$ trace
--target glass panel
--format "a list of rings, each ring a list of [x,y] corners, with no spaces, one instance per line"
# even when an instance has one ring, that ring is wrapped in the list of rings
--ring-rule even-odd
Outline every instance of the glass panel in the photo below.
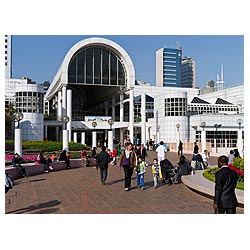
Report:
[[[93,82],[93,50],[94,49],[90,48],[86,50],[86,83],[92,84]]]
[[[109,83],[109,52],[105,50],[102,50],[102,84],[108,85]]]
[[[84,67],[85,57],[85,51],[80,52],[77,56],[77,82],[80,83],[84,83],[84,77],[85,71]]]
[[[110,81],[111,79],[110,84],[113,85],[117,85],[117,59],[112,53],[111,56],[110,71],[110,79],[111,77]]]
[[[70,83],[76,83],[76,56],[70,63],[69,67],[68,80]]]
[[[118,85],[125,85],[125,74],[124,69],[121,63],[119,61],[118,66]]]
[[[95,48],[94,51],[94,83],[97,84],[101,84],[101,49],[99,48]]]

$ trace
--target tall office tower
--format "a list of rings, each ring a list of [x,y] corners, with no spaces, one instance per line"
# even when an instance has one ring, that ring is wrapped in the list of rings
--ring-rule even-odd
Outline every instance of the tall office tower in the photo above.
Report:
[[[191,88],[195,88],[196,86],[196,79],[195,62],[192,58],[188,57],[184,57],[182,60],[181,75],[181,87]]]
[[[156,86],[177,87],[181,87],[181,69],[182,55],[182,51],[181,47],[180,47],[176,49],[170,48],[162,48],[157,51],[156,52]]]
[[[12,55],[11,51],[12,53],[11,44],[11,36],[9,35],[5,35],[5,79],[10,79],[12,76]]]

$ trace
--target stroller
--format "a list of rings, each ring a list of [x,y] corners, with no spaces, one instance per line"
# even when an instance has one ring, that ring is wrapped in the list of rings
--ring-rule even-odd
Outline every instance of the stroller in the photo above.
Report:
[[[167,181],[168,184],[172,184],[174,179],[175,174],[176,176],[176,171],[174,167],[171,162],[167,159],[163,159],[165,160],[160,161],[161,170],[163,179],[162,178],[162,182],[164,185]]]

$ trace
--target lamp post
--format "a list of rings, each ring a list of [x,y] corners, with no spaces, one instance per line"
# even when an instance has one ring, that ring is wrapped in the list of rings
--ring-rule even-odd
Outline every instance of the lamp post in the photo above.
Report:
[[[201,136],[202,151],[203,153],[206,148],[206,131],[204,129],[206,125],[206,123],[207,122],[203,121],[200,126],[202,127]]]
[[[108,123],[110,126],[110,128],[108,132],[108,147],[112,152],[114,147],[113,142],[113,134],[112,125],[114,124],[114,120],[113,119],[109,119],[108,122]]]
[[[22,155],[22,138],[21,129],[19,128],[20,122],[23,118],[24,117],[22,113],[16,113],[14,117],[15,121],[17,121],[17,127],[15,129],[15,152],[19,154],[21,157]]]
[[[64,150],[68,151],[69,149],[69,136],[67,128],[66,130],[66,125],[69,121],[70,120],[68,116],[64,116],[62,120],[63,120],[63,150]]]
[[[216,153],[218,153],[217,142],[217,134],[218,128],[219,128],[223,125],[221,124],[214,124],[214,126],[216,130],[215,137],[216,137],[215,140],[215,149]]]
[[[239,126],[238,132],[237,145],[238,150],[240,153],[240,155],[243,151],[243,145],[242,134],[241,125],[243,124],[243,120],[242,119],[238,119],[237,122],[237,123]]]
[[[95,129],[97,126],[97,122],[93,121],[92,124],[93,129],[94,127],[94,131],[92,131],[92,148],[97,147],[97,134]]]
[[[178,151],[178,146],[180,139],[180,129],[179,131],[180,127],[180,124],[178,123],[176,124],[177,132],[177,139],[176,148]]]

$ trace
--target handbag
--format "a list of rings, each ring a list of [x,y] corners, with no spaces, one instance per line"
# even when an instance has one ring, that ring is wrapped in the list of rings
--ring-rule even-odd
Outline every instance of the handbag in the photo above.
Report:
[[[130,165],[130,158],[126,158],[122,160],[121,165],[124,167],[129,167]]]

